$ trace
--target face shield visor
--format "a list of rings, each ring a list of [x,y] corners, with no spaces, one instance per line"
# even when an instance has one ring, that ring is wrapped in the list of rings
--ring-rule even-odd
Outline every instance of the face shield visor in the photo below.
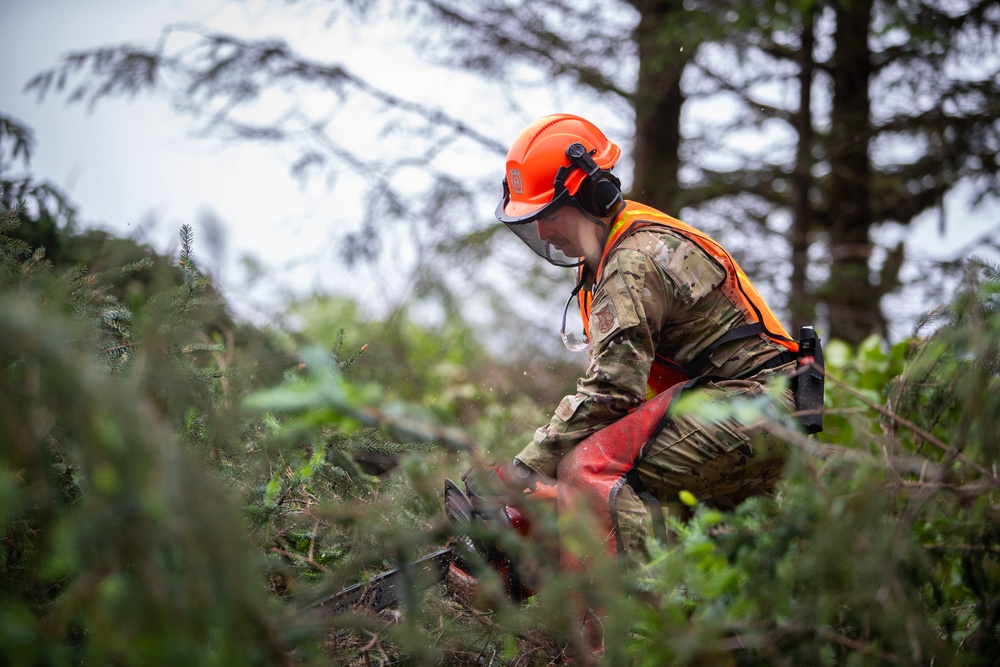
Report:
[[[562,182],[557,181],[551,201],[533,210],[520,210],[516,203],[511,205],[509,187],[506,178],[503,183],[503,197],[495,211],[496,218],[502,222],[537,254],[551,264],[560,267],[573,267],[581,265],[586,259],[582,257],[570,257],[551,243],[541,238],[539,231],[538,220],[550,216],[564,206],[571,204],[575,205],[575,200]]]

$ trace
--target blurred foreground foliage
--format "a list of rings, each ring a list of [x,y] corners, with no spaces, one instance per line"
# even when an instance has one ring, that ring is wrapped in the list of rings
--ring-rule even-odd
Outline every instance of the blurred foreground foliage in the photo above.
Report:
[[[563,392],[558,372],[542,381],[489,358],[459,320],[424,329],[397,313],[395,329],[363,318],[345,302],[322,298],[294,307],[302,325],[296,332],[270,332],[235,324],[192,259],[192,230],[183,227],[179,259],[150,255],[95,273],[84,266],[56,268],[37,249],[11,235],[26,217],[15,208],[0,214],[0,664],[69,664],[344,664],[549,665],[566,659],[577,664],[832,665],[987,665],[1000,663],[1000,515],[997,508],[1000,333],[997,268],[973,261],[953,302],[930,316],[912,338],[890,348],[875,338],[855,347],[828,342],[827,429],[818,440],[785,433],[796,448],[779,493],[724,514],[694,503],[692,520],[672,523],[677,544],[655,548],[650,565],[624,574],[612,563],[594,563],[585,581],[544,559],[546,544],[508,545],[540,560],[541,592],[525,605],[495,602],[488,613],[433,588],[388,614],[321,617],[308,604],[324,595],[441,546],[451,535],[441,511],[441,481],[482,460],[481,445],[499,459],[515,451],[545,415],[541,412]],[[604,655],[577,654],[567,598],[579,595],[604,614]],[[484,596],[499,585],[487,575]]]

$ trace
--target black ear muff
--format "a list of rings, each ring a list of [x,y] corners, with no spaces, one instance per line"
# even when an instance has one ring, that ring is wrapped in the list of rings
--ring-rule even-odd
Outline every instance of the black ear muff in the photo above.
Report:
[[[612,215],[620,206],[623,200],[622,194],[616,178],[605,171],[595,180],[587,178],[582,182],[576,195],[577,199],[587,212],[598,217],[606,217]]]
[[[619,187],[608,178],[602,177],[593,187],[593,199],[594,209],[598,217],[605,217],[614,213],[618,208],[623,200],[622,194]]]
[[[580,143],[574,143],[567,148],[566,155],[570,162],[567,172],[562,167],[556,177],[556,182],[563,182],[570,169],[578,168],[585,172],[586,176],[579,187],[576,197],[585,210],[598,217],[607,217],[617,210],[623,200],[619,181],[616,176],[607,171],[602,170],[595,162],[592,157],[593,151],[589,151]]]

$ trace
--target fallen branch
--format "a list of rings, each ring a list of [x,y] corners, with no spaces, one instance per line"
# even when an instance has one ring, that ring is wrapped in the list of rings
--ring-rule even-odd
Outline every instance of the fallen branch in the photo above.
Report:
[[[333,574],[331,570],[322,565],[311,558],[275,547],[271,547],[270,551],[287,557],[299,560],[306,563],[312,567],[328,575]]]

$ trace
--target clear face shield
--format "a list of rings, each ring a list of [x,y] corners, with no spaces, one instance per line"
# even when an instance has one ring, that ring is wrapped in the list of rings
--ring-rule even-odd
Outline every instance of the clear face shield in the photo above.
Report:
[[[525,215],[517,217],[508,216],[504,210],[509,200],[509,190],[506,179],[503,181],[504,195],[496,209],[495,216],[502,222],[530,248],[538,255],[553,265],[559,267],[573,267],[581,265],[585,258],[581,257],[573,257],[566,254],[551,243],[541,238],[538,225],[538,220],[554,214],[557,210],[566,205],[574,203],[574,199],[564,187],[555,195],[551,201],[540,208]]]

